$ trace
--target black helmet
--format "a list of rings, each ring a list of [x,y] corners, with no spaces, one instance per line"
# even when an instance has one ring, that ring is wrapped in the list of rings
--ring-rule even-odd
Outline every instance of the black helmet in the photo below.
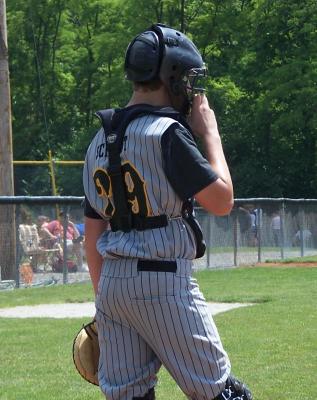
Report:
[[[203,89],[196,87],[197,78],[206,75],[206,68],[200,53],[192,41],[184,34],[170,27],[160,24],[156,24],[151,26],[148,30],[136,36],[129,45],[126,52],[125,63],[125,70],[127,79],[136,82],[144,83],[159,79],[168,87],[175,96],[182,95],[187,92],[196,90],[203,91]]]

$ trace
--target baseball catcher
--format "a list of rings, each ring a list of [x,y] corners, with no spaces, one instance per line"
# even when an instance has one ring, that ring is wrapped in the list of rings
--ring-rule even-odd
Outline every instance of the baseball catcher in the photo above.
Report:
[[[96,297],[96,319],[100,352],[98,372],[98,383],[107,400],[154,400],[158,371],[163,364],[188,398],[194,400],[252,400],[252,395],[246,386],[231,375],[231,365],[205,300],[192,273],[194,259],[204,255],[205,244],[201,230],[193,211],[194,199],[207,211],[217,215],[225,215],[231,212],[233,204],[233,188],[214,113],[210,107],[202,83],[207,74],[206,68],[201,55],[192,41],[180,31],[158,23],[135,37],[128,46],[125,57],[125,75],[133,83],[133,94],[125,107],[97,111],[102,126],[87,149],[83,179],[85,194],[85,241],[87,260]],[[95,365],[90,369],[89,380],[97,382]],[[198,136],[204,148],[204,157],[195,143]]]

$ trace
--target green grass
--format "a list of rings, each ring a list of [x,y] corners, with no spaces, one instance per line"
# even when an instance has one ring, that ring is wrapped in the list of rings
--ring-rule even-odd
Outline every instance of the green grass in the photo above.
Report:
[[[85,283],[86,284],[78,283],[80,284],[59,285],[44,287],[32,288],[30,287],[7,291],[0,291],[0,308],[25,305],[48,304],[55,304],[81,302],[93,301],[94,299],[93,290],[91,284]]]
[[[234,373],[245,380],[253,390],[255,400],[313,400],[317,392],[315,373],[317,367],[316,352],[317,324],[315,308],[317,297],[316,288],[317,268],[252,268],[254,267],[212,271],[200,271],[196,276],[208,301],[240,301],[255,302],[255,305],[230,311],[216,316],[215,320],[224,344],[231,359]],[[43,319],[0,319],[0,400],[47,400],[51,399],[68,400],[92,400],[103,399],[99,389],[81,379],[73,367],[71,356],[71,346],[74,335],[86,319],[67,319],[63,320]],[[89,301],[93,299],[91,284],[78,284],[43,288],[22,289],[0,293],[0,306],[5,307],[24,304],[52,303],[68,301]],[[160,380],[157,390],[157,400],[186,400],[184,396],[163,368],[159,374]]]

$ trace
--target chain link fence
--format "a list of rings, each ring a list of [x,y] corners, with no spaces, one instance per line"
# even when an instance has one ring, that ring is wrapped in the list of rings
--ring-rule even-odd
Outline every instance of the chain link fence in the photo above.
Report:
[[[317,255],[317,199],[292,199],[282,198],[278,199],[262,198],[248,198],[246,199],[236,199],[234,207],[230,215],[223,217],[215,217],[198,208],[195,210],[203,230],[207,246],[207,251],[204,258],[196,261],[198,268],[228,267],[242,265],[251,265],[271,260],[276,260],[290,258]]]
[[[84,249],[83,214],[83,197],[74,197],[70,196],[64,197],[41,196],[31,197],[18,196],[16,197],[0,197],[0,289],[31,286],[45,286],[60,283],[69,283],[90,279]]]
[[[17,287],[52,285],[58,283],[65,284],[80,281],[89,280],[89,276],[84,248],[83,197],[51,197],[28,197],[19,196],[15,197],[0,197],[0,290]],[[229,216],[217,217],[207,213],[199,207],[195,208],[196,216],[202,227],[207,247],[205,256],[195,261],[195,269],[232,267],[240,265],[250,265],[271,260],[308,256],[317,254],[317,199],[279,199],[256,198],[252,199],[236,199],[234,207]]]

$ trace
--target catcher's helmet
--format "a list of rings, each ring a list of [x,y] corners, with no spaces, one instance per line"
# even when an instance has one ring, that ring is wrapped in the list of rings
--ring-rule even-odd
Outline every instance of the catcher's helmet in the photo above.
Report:
[[[173,94],[177,96],[187,91],[192,91],[195,89],[202,91],[204,89],[195,87],[197,78],[206,75],[206,68],[200,53],[192,41],[184,34],[170,27],[161,24],[151,25],[149,29],[136,36],[129,45],[126,52],[125,63],[125,70],[127,79],[136,82],[144,83],[159,79],[170,89]]]

